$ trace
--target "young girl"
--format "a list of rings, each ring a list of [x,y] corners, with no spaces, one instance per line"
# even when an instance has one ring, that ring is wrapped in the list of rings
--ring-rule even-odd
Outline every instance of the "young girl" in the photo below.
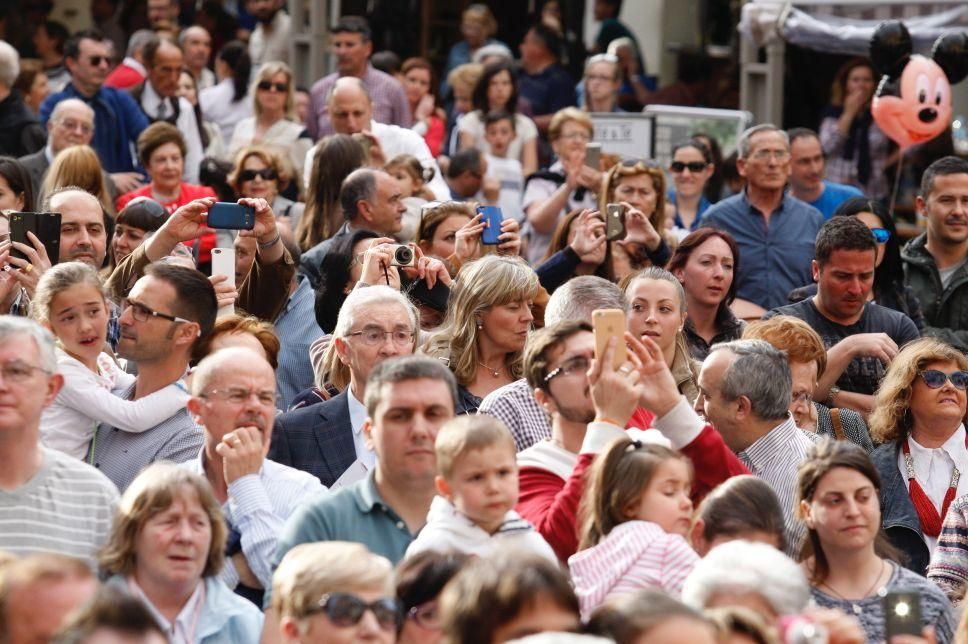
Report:
[[[434,177],[435,171],[431,168],[425,168],[416,157],[409,155],[397,155],[384,165],[384,170],[396,179],[400,184],[403,196],[403,202],[407,209],[403,219],[403,227],[397,235],[398,239],[405,242],[414,241],[420,219],[421,207],[428,202],[436,200],[433,194],[425,185]]]
[[[104,352],[109,314],[105,293],[94,268],[79,262],[68,262],[51,267],[40,279],[32,305],[33,316],[54,334],[58,341],[58,369],[64,378],[64,385],[53,404],[44,410],[41,426],[43,444],[81,459],[85,458],[98,423],[104,422],[124,431],[141,432],[148,430],[185,407],[189,394],[175,384],[135,401],[126,401],[112,394],[112,390],[132,384],[135,377],[122,371],[108,354]]]
[[[629,593],[644,588],[658,588],[675,597],[679,595],[683,582],[699,559],[684,538],[689,532],[693,506],[689,496],[692,476],[691,465],[685,457],[664,446],[635,441],[623,437],[613,441],[594,463],[580,509],[581,529],[579,551],[568,560],[575,591],[580,601],[583,618],[587,618],[607,597]]]

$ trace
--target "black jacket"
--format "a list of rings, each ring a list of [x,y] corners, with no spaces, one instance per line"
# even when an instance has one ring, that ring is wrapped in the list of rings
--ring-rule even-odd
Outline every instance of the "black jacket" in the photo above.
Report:
[[[12,88],[10,95],[0,102],[0,154],[17,158],[38,151],[46,145],[46,131],[35,116],[24,103],[21,91]]]

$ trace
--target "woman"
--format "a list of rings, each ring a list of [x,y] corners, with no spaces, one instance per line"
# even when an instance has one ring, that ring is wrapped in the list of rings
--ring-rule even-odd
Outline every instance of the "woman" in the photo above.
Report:
[[[602,182],[602,174],[599,169],[590,167],[585,164],[587,145],[594,135],[594,127],[589,116],[577,108],[569,107],[556,112],[549,126],[549,139],[557,160],[547,170],[532,177],[527,182],[522,204],[527,220],[524,236],[528,241],[527,260],[535,266],[545,254],[560,218],[577,209],[599,210],[598,197]]]
[[[457,254],[459,236],[463,239],[462,232],[475,216],[471,205],[463,202],[451,201],[434,204],[430,203],[424,206],[421,213],[421,218],[416,237],[416,243],[425,254],[444,259],[448,259]],[[458,257],[461,261],[473,259],[465,252],[463,257]]]
[[[451,289],[450,300],[443,325],[430,339],[424,347],[425,352],[444,361],[449,365],[457,380],[459,397],[457,414],[476,412],[482,398],[492,391],[521,378],[523,350],[534,319],[531,308],[540,288],[535,272],[519,257],[487,255],[462,268]]]
[[[673,147],[672,160],[669,169],[673,177],[674,190],[670,190],[667,196],[673,210],[673,229],[677,237],[681,238],[698,229],[703,215],[712,204],[703,193],[707,183],[713,172],[713,160],[710,151],[696,139],[691,139]]]
[[[31,59],[21,59],[19,73],[13,87],[22,93],[24,102],[34,115],[39,115],[40,107],[50,92],[49,80],[40,61]]]
[[[155,122],[139,135],[137,143],[139,160],[145,168],[150,178],[149,184],[119,197],[117,201],[118,210],[123,209],[129,201],[137,197],[148,197],[162,204],[170,214],[182,206],[196,199],[217,196],[210,187],[191,184],[182,181],[185,155],[187,151],[184,138],[176,127],[166,122]],[[211,261],[211,250],[215,245],[215,234],[206,234],[196,240],[197,250],[196,255],[199,265],[208,265]]]
[[[111,239],[112,261],[111,270],[119,264],[132,252],[156,231],[160,228],[169,215],[168,211],[160,203],[146,197],[140,197],[132,200],[118,213],[114,234]]]
[[[942,521],[953,499],[968,493],[968,477],[959,478],[957,464],[968,463],[965,423],[968,406],[965,389],[968,385],[968,358],[955,348],[934,339],[924,338],[904,346],[891,362],[874,398],[874,410],[869,419],[872,440],[882,444],[870,455],[885,486],[880,493],[886,531],[893,544],[907,556],[907,568],[924,575],[941,529]],[[941,447],[950,457],[938,459],[932,455]]]
[[[446,128],[446,114],[436,103],[432,90],[435,86],[433,65],[425,58],[413,57],[405,60],[401,66],[402,82],[414,119],[413,130],[422,136],[431,153],[435,158],[440,155]]]
[[[447,78],[450,71],[464,64],[471,63],[475,52],[485,45],[494,44],[504,44],[492,37],[497,31],[498,27],[496,19],[488,7],[482,3],[475,3],[468,6],[462,13],[460,27],[462,39],[453,45],[449,51],[443,77]],[[445,83],[441,88],[441,95],[445,97],[448,93]]]
[[[12,157],[6,156],[0,156],[0,212],[7,211],[24,211],[29,212],[34,210],[35,202],[35,197],[29,175],[20,162]],[[0,217],[0,238],[9,232],[9,226],[6,217]]]
[[[203,119],[199,101],[197,80],[187,68],[183,68],[179,76],[177,95],[186,99],[192,106],[196,117],[196,121],[199,125],[199,133],[205,156],[220,159],[225,155],[225,142],[222,138],[221,128],[211,121]]]
[[[223,141],[231,141],[235,126],[244,119],[252,116],[252,103],[247,99],[251,70],[251,62],[246,45],[238,40],[227,43],[216,56],[215,71],[218,82],[215,86],[204,89],[199,93],[199,103],[206,118],[219,126]]]
[[[417,554],[401,562],[396,571],[396,594],[401,603],[404,617],[403,624],[397,640],[398,644],[439,644],[443,642],[442,615],[439,606],[439,596],[448,582],[456,575],[469,559],[467,555],[460,553],[445,553],[427,551]]]
[[[367,153],[361,144],[348,135],[337,134],[324,138],[316,147],[311,171],[307,180],[308,186],[305,203],[305,210],[295,231],[297,242],[302,250],[306,251],[334,235],[344,223],[342,209],[339,204],[339,189],[344,179],[354,170],[363,166]]]
[[[692,358],[701,361],[705,360],[713,344],[740,339],[746,323],[737,319],[730,309],[736,290],[734,279],[739,264],[739,250],[734,238],[727,232],[704,226],[689,234],[679,243],[668,265],[668,269],[681,283],[685,293],[687,316],[683,330]]]
[[[295,120],[294,103],[294,81],[292,71],[289,66],[282,62],[275,61],[263,64],[259,69],[253,82],[253,105],[254,116],[242,119],[235,127],[229,146],[229,156],[236,157],[243,148],[256,144],[274,148],[287,159],[287,174],[295,180],[293,194],[299,194],[302,183],[298,175],[304,165],[306,156],[312,146],[312,141],[303,123]]]
[[[359,229],[335,239],[330,251],[324,257],[320,270],[320,279],[316,294],[316,319],[321,329],[327,333],[334,331],[339,311],[346,297],[361,278],[364,252],[372,245],[372,240],[380,238],[379,234],[369,230]]]
[[[618,93],[621,87],[622,75],[617,58],[608,54],[598,54],[587,58],[584,68],[582,99],[581,104],[583,109],[590,113],[622,113],[626,112],[618,104]]]
[[[722,149],[717,139],[704,132],[697,132],[692,135],[691,139],[704,146],[709,151],[712,167],[711,177],[707,181],[703,193],[706,199],[712,204],[716,203],[723,198],[732,194],[725,185],[725,179],[723,171],[724,163]]]
[[[844,408],[831,409],[824,404],[813,400],[813,393],[828,364],[826,349],[820,336],[803,320],[791,316],[779,315],[767,320],[754,321],[748,325],[742,335],[743,339],[756,339],[765,341],[786,354],[792,375],[792,397],[789,410],[801,430],[815,432],[820,435],[853,442],[869,453],[874,449],[864,418],[856,411]]]
[[[490,153],[490,147],[484,137],[485,129],[485,115],[494,110],[504,110],[513,117],[515,135],[508,146],[507,157],[520,160],[524,177],[529,176],[538,170],[538,133],[537,128],[532,120],[518,111],[518,92],[516,76],[510,64],[505,61],[486,65],[472,93],[473,111],[463,116],[458,124],[459,140],[459,149],[477,148],[486,153]]]
[[[565,216],[558,225],[547,252],[541,263],[536,269],[542,284],[550,293],[573,276],[582,275],[595,275],[614,282],[611,251],[612,244],[605,240],[605,225],[598,211],[576,210]],[[555,273],[562,272],[559,278],[552,278],[550,283],[546,272],[556,263],[562,264],[553,269]]]
[[[151,465],[139,474],[122,496],[110,538],[102,552],[100,561],[103,574],[110,575],[109,584],[126,589],[144,602],[169,638],[176,642],[189,642],[201,644],[258,642],[263,622],[262,612],[250,602],[236,595],[217,578],[223,566],[227,532],[221,509],[206,480],[188,469],[171,463],[160,462]]]
[[[113,183],[109,186],[107,177],[102,168],[97,154],[89,145],[75,145],[62,150],[54,159],[41,184],[39,203],[44,203],[49,195],[59,188],[70,186],[79,186],[96,197],[106,212],[113,216],[116,211],[112,191]]]
[[[869,641],[885,641],[884,593],[897,591],[914,592],[920,595],[921,626],[933,626],[937,643],[951,642],[955,623],[951,605],[939,588],[921,576],[902,567],[891,560],[894,550],[881,533],[882,516],[878,495],[881,491],[881,479],[870,458],[863,450],[847,442],[827,440],[813,447],[799,469],[798,485],[799,515],[807,526],[809,542],[805,547],[802,566],[810,581],[813,601],[822,607],[835,608],[858,617]]]
[[[653,589],[645,589],[634,593],[614,596],[594,611],[586,626],[586,632],[604,637],[618,644],[638,644],[646,642],[664,643],[678,641],[699,644],[711,644],[724,641],[719,638],[714,624],[700,612],[685,605],[661,591]]]
[[[264,198],[270,205],[277,218],[288,223],[291,229],[297,228],[304,209],[304,204],[291,201],[280,194],[291,182],[291,168],[283,159],[276,149],[260,146],[252,146],[241,149],[236,155],[235,166],[227,178],[229,184],[239,197]]]
[[[844,64],[836,74],[831,90],[831,104],[823,111],[820,129],[820,139],[826,158],[826,177],[830,181],[858,186],[870,199],[885,200],[890,194],[885,168],[890,162],[892,143],[873,120],[870,109],[872,99],[878,78],[869,60],[865,58],[855,58]]]

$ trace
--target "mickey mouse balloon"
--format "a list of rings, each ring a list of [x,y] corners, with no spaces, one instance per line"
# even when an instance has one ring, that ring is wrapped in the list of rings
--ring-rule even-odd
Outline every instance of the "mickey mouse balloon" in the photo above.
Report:
[[[942,35],[935,43],[930,58],[912,53],[912,40],[906,27],[899,21],[888,21],[880,24],[873,35],[870,46],[871,59],[875,69],[882,77],[874,96],[871,109],[874,120],[883,132],[903,149],[931,140],[946,130],[950,125],[952,114],[950,85],[958,82],[968,75],[968,35],[962,33]]]

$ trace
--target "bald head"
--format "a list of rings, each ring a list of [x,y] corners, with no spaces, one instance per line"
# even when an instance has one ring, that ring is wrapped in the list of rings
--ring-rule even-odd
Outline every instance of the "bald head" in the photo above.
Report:
[[[52,150],[55,155],[65,148],[75,145],[89,145],[93,138],[94,132],[94,111],[84,102],[74,97],[58,102],[55,106],[47,123],[47,128]]]
[[[193,396],[199,396],[225,376],[241,369],[250,369],[263,372],[274,378],[274,373],[271,366],[264,356],[249,348],[239,347],[230,347],[218,350],[202,359],[192,373],[192,392]]]
[[[372,101],[368,90],[361,79],[351,76],[346,76],[338,79],[334,84],[329,96],[327,105],[332,126],[336,133],[347,134],[353,134],[370,129],[370,124],[372,117]]]

